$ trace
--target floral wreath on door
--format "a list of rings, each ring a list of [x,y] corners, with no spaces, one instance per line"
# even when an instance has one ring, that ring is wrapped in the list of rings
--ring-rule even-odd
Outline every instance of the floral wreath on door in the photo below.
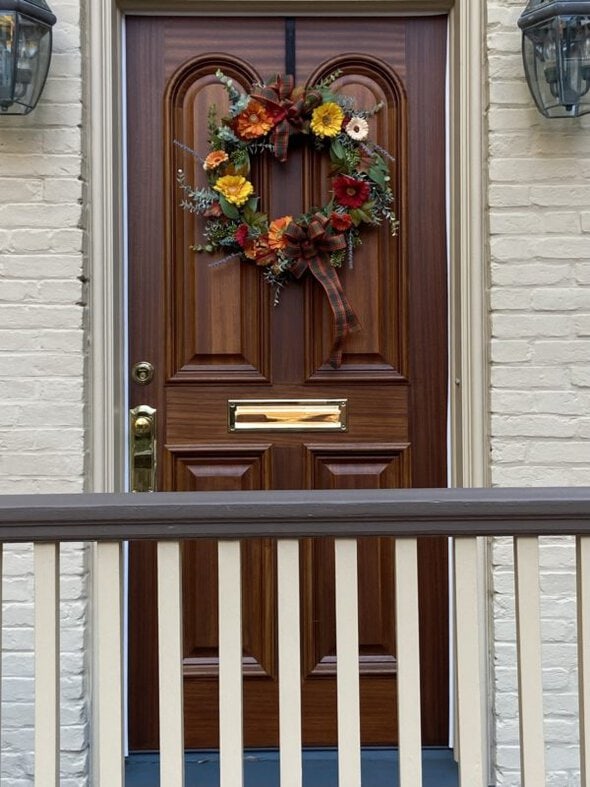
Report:
[[[393,209],[394,199],[388,162],[394,160],[387,151],[369,139],[369,121],[382,107],[381,103],[367,109],[357,108],[353,99],[335,90],[333,84],[342,73],[337,71],[311,87],[294,87],[292,76],[278,76],[267,83],[254,83],[247,94],[236,87],[232,79],[219,71],[215,75],[224,85],[229,97],[229,114],[218,121],[216,107],[210,107],[208,121],[210,151],[203,157],[179,140],[174,143],[200,160],[208,180],[206,188],[196,188],[188,184],[183,170],[178,171],[178,182],[184,194],[181,205],[186,211],[205,217],[204,242],[190,247],[197,252],[222,253],[222,257],[210,264],[216,266],[235,260],[259,267],[265,279],[274,289],[274,303],[278,304],[280,291],[290,278],[300,279],[308,270],[322,286],[332,309],[334,320],[334,339],[329,362],[335,369],[340,366],[344,341],[349,333],[360,329],[360,324],[343,290],[337,270],[345,264],[353,267],[354,251],[362,242],[363,231],[387,221],[394,236],[399,225]],[[296,216],[271,217],[260,209],[261,199],[249,178],[253,157],[272,154],[281,164],[287,160],[290,142],[299,136],[320,151],[328,150],[330,158],[330,197],[327,203]]]

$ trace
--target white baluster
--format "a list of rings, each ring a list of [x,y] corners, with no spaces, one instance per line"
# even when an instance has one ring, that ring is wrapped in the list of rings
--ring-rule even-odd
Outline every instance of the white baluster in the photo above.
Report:
[[[158,542],[158,633],[160,733],[160,784],[164,787],[184,787],[184,722],[183,715],[182,632],[181,546],[178,541]]]
[[[338,724],[338,759],[339,787],[360,787],[361,779],[360,722],[359,656],[358,607],[357,544],[356,539],[335,539],[336,634],[337,646],[337,702]]]
[[[420,668],[417,544],[416,538],[399,538],[395,540],[396,612],[396,635],[399,759],[400,787],[422,787],[420,686]]]
[[[240,541],[219,541],[218,546],[219,584],[219,684],[220,706],[220,787],[243,787],[243,710],[242,687],[241,576]]]

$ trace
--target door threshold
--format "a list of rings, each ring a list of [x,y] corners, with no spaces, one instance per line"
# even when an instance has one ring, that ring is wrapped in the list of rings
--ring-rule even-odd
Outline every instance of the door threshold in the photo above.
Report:
[[[398,769],[398,749],[386,747],[363,747],[361,757],[362,783],[368,787],[399,787]],[[303,787],[338,787],[336,748],[308,748],[303,750]],[[245,749],[244,754],[244,787],[275,787],[279,782],[279,754],[277,749]],[[450,748],[429,747],[422,750],[423,777],[423,787],[458,787],[458,768]],[[185,758],[185,784],[189,787],[196,784],[200,787],[219,787],[219,754],[218,750],[186,751]],[[159,787],[159,756],[157,752],[143,753],[132,753],[126,758],[125,775],[125,787]]]

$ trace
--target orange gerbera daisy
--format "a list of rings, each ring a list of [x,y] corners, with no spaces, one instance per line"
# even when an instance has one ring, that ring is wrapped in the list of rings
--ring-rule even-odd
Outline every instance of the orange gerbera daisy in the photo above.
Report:
[[[210,152],[205,159],[203,166],[204,170],[214,170],[224,162],[228,161],[229,157],[225,151],[221,150],[215,150]]]
[[[238,115],[235,120],[235,129],[238,136],[244,139],[252,139],[265,135],[273,126],[273,119],[262,104],[255,100],[251,100],[245,110]]]
[[[277,250],[284,249],[288,241],[284,238],[284,234],[289,225],[293,220],[292,216],[285,216],[272,221],[269,227],[268,238],[268,244],[272,249]]]

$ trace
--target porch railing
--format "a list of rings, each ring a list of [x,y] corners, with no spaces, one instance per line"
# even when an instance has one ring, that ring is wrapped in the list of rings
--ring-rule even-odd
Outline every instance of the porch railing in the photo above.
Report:
[[[35,562],[36,698],[35,785],[53,787],[59,785],[59,542],[96,542],[93,572],[95,719],[92,737],[100,787],[124,785],[122,647],[122,543],[126,540],[158,540],[158,604],[166,613],[159,616],[160,724],[161,786],[180,787],[183,783],[181,539],[217,539],[219,561],[220,735],[220,787],[240,787],[243,783],[240,540],[261,537],[277,538],[280,750],[280,787],[302,787],[299,613],[299,538],[335,537],[339,787],[360,787],[358,612],[356,538],[362,536],[395,536],[400,786],[417,787],[422,784],[421,767],[417,537],[453,536],[455,591],[458,759],[461,787],[487,787],[485,710],[487,702],[482,612],[480,536],[514,536],[522,785],[545,785],[539,602],[539,536],[576,535],[581,784],[590,784],[590,489],[415,490],[117,495],[25,496],[0,497],[0,542],[4,543],[33,542]]]

